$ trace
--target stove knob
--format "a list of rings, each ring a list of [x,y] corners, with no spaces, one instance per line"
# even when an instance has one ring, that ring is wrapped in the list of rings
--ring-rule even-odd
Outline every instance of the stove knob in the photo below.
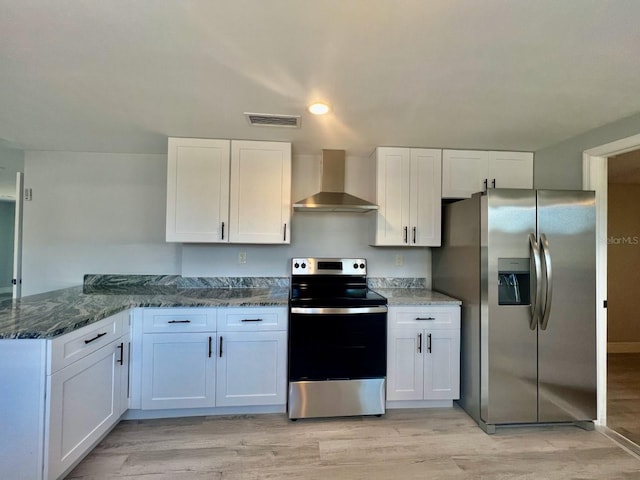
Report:
[[[300,266],[300,264],[296,262],[294,265],[294,268],[298,269]]]
[[[306,264],[304,263],[302,263],[301,266],[304,270],[306,268]]]
[[[360,266],[361,269],[364,269],[365,268],[365,264],[363,263],[361,263]]]
[[[358,268],[358,264],[356,263],[354,263],[353,266],[354,269],[357,269]]]

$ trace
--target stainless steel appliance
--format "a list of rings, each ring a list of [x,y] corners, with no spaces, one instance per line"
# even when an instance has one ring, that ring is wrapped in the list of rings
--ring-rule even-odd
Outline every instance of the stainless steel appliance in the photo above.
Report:
[[[572,422],[584,428],[593,428],[592,420],[596,418],[595,236],[595,197],[593,192],[540,190],[491,189],[486,192],[445,206],[443,220],[443,247],[432,251],[433,288],[462,300],[461,396],[459,403],[486,432],[493,433],[497,425],[531,423]]]
[[[361,258],[293,258],[291,264],[291,284],[288,353],[288,415],[290,419],[339,416],[378,415],[385,413],[387,312],[386,299],[367,287],[366,260]]]

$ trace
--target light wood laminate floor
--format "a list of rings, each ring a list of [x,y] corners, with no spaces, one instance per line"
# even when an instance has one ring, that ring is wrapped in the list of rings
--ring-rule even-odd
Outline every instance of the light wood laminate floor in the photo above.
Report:
[[[607,426],[640,446],[640,353],[617,353],[608,355],[607,398]]]
[[[363,479],[369,480],[388,479],[640,479],[640,460],[597,431],[585,431],[572,426],[536,427],[499,429],[495,435],[487,435],[458,407],[450,409],[390,410],[384,417],[362,417],[289,421],[284,414],[188,418],[121,422],[76,468],[67,479],[217,480],[290,479],[320,480]]]

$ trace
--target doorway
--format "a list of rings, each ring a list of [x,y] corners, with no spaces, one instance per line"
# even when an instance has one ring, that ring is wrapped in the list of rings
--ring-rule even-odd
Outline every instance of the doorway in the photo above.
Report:
[[[22,172],[24,168],[24,151],[15,149],[7,148],[0,144],[0,302],[20,296],[20,284],[13,285],[13,278],[20,279],[21,253],[21,214]]]
[[[640,221],[636,208],[640,201],[640,149],[622,154],[608,157],[607,165],[608,177],[608,204],[607,291],[608,314],[607,339],[607,426],[640,446],[640,329],[637,317],[637,300],[640,292]]]
[[[639,454],[640,452],[640,438],[633,437],[621,425],[626,415],[619,399],[628,396],[629,392],[621,391],[617,385],[625,383],[625,366],[613,361],[618,358],[611,357],[611,372],[608,372],[608,338],[609,333],[607,303],[609,292],[616,298],[614,292],[608,288],[609,261],[608,257],[609,237],[608,227],[609,175],[609,165],[622,158],[622,155],[640,149],[640,134],[586,150],[583,155],[583,188],[596,191],[596,221],[597,249],[596,256],[597,284],[596,288],[597,308],[597,348],[598,370],[598,418],[597,423],[606,433],[615,438]],[[626,242],[630,245],[635,243],[635,233],[629,235],[612,232],[612,236],[620,236],[620,240],[614,239],[613,242]],[[611,385],[611,402],[608,401],[608,389]],[[611,333],[617,335],[617,331],[611,329]],[[640,232],[637,240],[640,244]],[[612,376],[608,382],[608,373]],[[628,423],[633,428],[637,428]]]

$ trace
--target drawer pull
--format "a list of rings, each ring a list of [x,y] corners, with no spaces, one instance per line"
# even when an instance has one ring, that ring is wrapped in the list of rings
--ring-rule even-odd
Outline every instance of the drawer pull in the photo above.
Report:
[[[261,322],[264,320],[261,318],[256,318],[252,319],[242,319],[241,322]]]
[[[171,320],[167,322],[170,324],[187,323],[191,323],[191,321],[189,320]]]
[[[416,317],[415,320],[420,321],[430,321],[437,320],[433,317]]]
[[[222,358],[223,350],[223,338],[224,337],[220,336],[219,353],[219,357]]]
[[[96,335],[95,337],[84,341],[85,344],[88,344],[108,334],[106,333],[108,332],[104,332]]]

